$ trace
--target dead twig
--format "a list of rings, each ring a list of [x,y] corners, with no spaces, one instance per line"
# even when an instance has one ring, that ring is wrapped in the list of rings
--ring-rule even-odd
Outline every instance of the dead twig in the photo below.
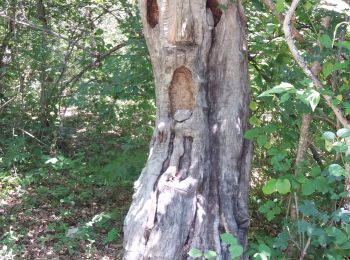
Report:
[[[310,245],[311,241],[311,237],[310,235],[305,246],[300,257],[300,260],[303,260],[307,253],[308,248]]]

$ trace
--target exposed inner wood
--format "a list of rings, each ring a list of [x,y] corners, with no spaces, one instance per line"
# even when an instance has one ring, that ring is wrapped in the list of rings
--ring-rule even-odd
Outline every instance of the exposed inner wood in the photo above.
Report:
[[[147,0],[147,21],[152,28],[153,28],[158,24],[159,18],[159,10],[157,2],[157,0]]]
[[[171,84],[169,93],[170,97],[171,111],[173,116],[178,109],[184,109],[193,110],[194,105],[195,101],[194,95],[195,89],[191,71],[183,66],[175,70]]]
[[[167,36],[168,42],[177,45],[191,45],[194,41],[194,27],[192,13],[190,5],[190,0],[172,0],[168,2],[165,9],[164,20],[165,29],[167,32]]]
[[[220,8],[217,0],[207,0],[206,5],[206,7],[210,9],[213,15],[214,19],[214,28],[218,24],[221,18],[222,12]]]

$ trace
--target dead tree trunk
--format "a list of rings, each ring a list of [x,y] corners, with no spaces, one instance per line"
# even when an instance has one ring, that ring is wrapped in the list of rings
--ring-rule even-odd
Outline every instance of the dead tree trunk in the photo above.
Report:
[[[165,260],[188,259],[187,253],[192,248],[217,251],[218,259],[231,259],[227,247],[220,240],[220,234],[226,232],[234,234],[242,245],[246,248],[249,219],[247,205],[250,167],[251,163],[251,145],[243,136],[248,126],[247,120],[249,115],[249,92],[247,72],[247,54],[244,30],[244,17],[239,1],[223,0],[140,0],[140,8],[144,31],[152,62],[155,77],[157,104],[157,113],[156,128],[151,142],[149,159],[138,180],[135,184],[135,192],[132,204],[125,220],[124,233],[125,259],[158,259]],[[219,4],[225,5],[225,12],[219,8]]]

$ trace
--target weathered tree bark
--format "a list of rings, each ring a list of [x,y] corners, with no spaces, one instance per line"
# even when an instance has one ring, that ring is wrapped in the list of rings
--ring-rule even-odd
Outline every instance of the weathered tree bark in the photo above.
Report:
[[[151,142],[149,159],[138,180],[135,184],[135,195],[124,224],[124,259],[153,259],[172,260],[189,258],[187,254],[191,248],[198,248],[204,251],[213,249],[218,255],[217,259],[231,259],[227,246],[220,241],[220,233],[228,232],[236,236],[241,244],[246,248],[249,219],[247,204],[248,198],[249,176],[251,165],[251,143],[242,137],[248,126],[247,120],[249,115],[249,92],[247,70],[247,54],[244,30],[245,23],[240,1],[220,0],[140,0],[140,10],[155,77],[157,104],[156,128]],[[223,11],[219,9],[219,4],[226,5],[227,9]]]

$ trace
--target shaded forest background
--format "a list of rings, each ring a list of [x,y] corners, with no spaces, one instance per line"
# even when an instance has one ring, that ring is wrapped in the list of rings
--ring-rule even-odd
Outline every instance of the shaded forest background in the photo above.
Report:
[[[147,159],[148,145],[153,129],[155,114],[154,88],[152,70],[140,23],[136,1],[86,0],[63,1],[55,0],[0,1],[0,254],[0,258],[8,259],[19,258],[32,259],[62,257],[66,259],[120,259],[122,250],[122,222],[130,204],[133,182],[138,176]],[[350,51],[350,11],[345,1],[335,1],[336,5],[328,5],[316,0],[303,0],[293,20],[293,36],[302,55],[323,85],[318,88],[301,70],[289,51],[281,25],[291,1],[252,0],[243,2],[247,18],[250,81],[252,93],[250,129],[244,136],[254,141],[255,146],[250,199],[251,225],[249,254],[255,259],[283,259],[292,249],[309,259],[343,259],[350,255],[350,214],[346,206],[349,200],[345,183],[350,178],[348,149],[350,132],[335,116],[332,109],[323,97],[330,96],[332,105],[339,107],[348,122],[350,113],[349,57]],[[306,136],[305,156],[298,162],[299,136]],[[306,114],[311,122],[305,133],[301,126]]]

